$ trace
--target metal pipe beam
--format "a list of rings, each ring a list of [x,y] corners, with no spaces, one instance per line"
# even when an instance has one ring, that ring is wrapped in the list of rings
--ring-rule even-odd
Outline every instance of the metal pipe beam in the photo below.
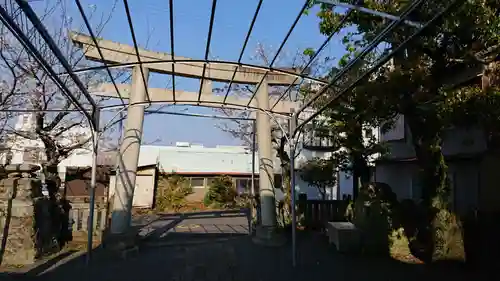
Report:
[[[337,34],[347,21],[352,15],[354,11],[354,10],[350,9],[343,17],[339,24],[334,28],[332,32],[318,49],[308,62],[302,69],[300,73],[300,74],[304,74],[319,55],[327,45],[333,37],[333,36]],[[278,103],[291,89],[299,78],[297,76],[294,81],[294,83],[291,83],[287,88],[279,97],[275,103],[271,106],[270,110],[273,110],[274,108]],[[364,0],[358,0],[358,3],[362,1]]]
[[[0,6],[0,20],[12,33],[21,44],[35,59],[39,64],[44,71],[48,74],[50,79],[54,82],[61,91],[65,97],[69,99],[75,107],[79,109],[89,122],[91,126],[95,129],[98,127],[98,124],[94,124],[92,120],[92,115],[87,111],[76,97],[72,93],[51,67],[50,65],[40,53],[38,50],[29,39],[22,31],[2,6]],[[93,107],[91,111],[97,110]]]
[[[185,103],[186,106],[192,106],[212,108],[221,108],[223,105],[217,102],[212,102],[202,101],[202,103],[198,105],[196,102],[193,104],[189,104],[190,101],[177,100],[177,104],[181,103]],[[243,107],[236,105],[226,103],[223,107],[234,106],[234,110],[242,110],[249,111],[253,114],[259,111],[262,111],[262,109],[255,107],[248,107],[243,106]],[[116,105],[111,105],[100,107],[101,110],[108,110],[112,109],[123,108],[123,105],[120,104]],[[290,118],[289,113],[285,113],[275,112],[268,111],[269,113],[277,116],[280,118]],[[142,105],[150,103],[146,101],[145,102],[135,103],[130,103],[126,105],[128,106],[142,104]],[[151,104],[163,104],[167,102],[158,101],[156,102],[151,100]]]
[[[302,106],[297,112],[296,114],[299,114],[314,103],[325,91],[334,86],[337,81],[344,75],[355,65],[367,55],[381,43],[383,39],[399,25],[403,22],[404,18],[414,10],[422,3],[426,0],[416,0],[407,6],[403,12],[401,16],[400,20],[392,22],[385,27],[363,50],[343,68],[331,79],[329,83],[325,86]]]
[[[302,7],[294,21],[288,31],[285,37],[281,43],[275,55],[270,63],[269,68],[270,69],[272,69],[280,54],[282,50],[296,26],[307,7],[308,7],[310,0],[305,0],[305,1]],[[270,71],[266,71],[257,85],[247,105],[248,107],[252,101],[258,93],[259,89],[266,79],[266,78]],[[270,83],[266,83],[267,86]],[[290,83],[293,84],[294,82]],[[269,107],[268,110],[270,109]]]
[[[89,214],[87,229],[88,229],[86,262],[88,266],[90,264],[93,247],[93,228],[95,204],[95,194],[97,186],[96,183],[97,183],[96,179],[97,175],[97,156],[98,152],[99,132],[96,130],[92,130],[92,159],[91,174],[90,191]],[[99,111],[97,111],[94,117],[97,124],[99,124]]]
[[[240,64],[242,59],[251,34],[253,30],[254,25],[256,21],[256,19],[260,11],[260,9],[262,5],[263,0],[259,0],[257,7],[251,22],[249,29],[245,38],[243,46],[240,52],[240,54],[238,60],[238,64]],[[223,102],[224,104],[229,94],[235,77],[237,72],[238,68],[235,68],[231,79],[229,83],[227,91],[224,98]]]
[[[152,114],[166,115],[183,116],[192,117],[205,118],[209,118],[225,120],[230,120],[249,121],[255,121],[255,118],[234,117],[225,116],[213,115],[198,114],[190,113],[175,112],[163,111],[149,110],[145,110],[145,113]]]
[[[337,0],[315,0],[315,2],[323,3],[345,8],[357,10],[364,13],[371,15],[380,17],[394,21],[402,20],[401,19],[401,17],[389,14],[384,12],[378,11],[360,6],[342,2]],[[413,27],[420,28],[423,26],[422,23],[412,21],[408,20],[405,19],[403,22],[408,25]]]
[[[372,67],[360,77],[348,86],[342,90],[329,100],[329,102],[322,107],[303,121],[302,123],[297,126],[295,133],[300,130],[303,126],[312,120],[332,105],[337,99],[360,83],[364,79],[386,63],[398,52],[402,50],[407,44],[416,38],[429,27],[446,14],[460,1],[458,0],[454,0],[444,9],[427,22],[423,27],[419,29],[397,47],[392,51],[381,59]],[[297,116],[300,112],[300,111],[296,113]],[[322,94],[321,91],[318,96]]]
[[[118,94],[119,94],[118,88],[117,88],[115,79],[114,78],[109,67],[108,68],[108,64],[104,59],[101,48],[98,45],[96,37],[93,31],[87,16],[86,15],[82,5],[81,4],[80,0],[75,0],[77,7],[87,29],[92,38],[93,41],[102,60],[105,67],[105,69]],[[124,103],[120,95],[120,98],[123,105]]]
[[[145,72],[143,68],[143,66],[141,62],[141,56],[140,56],[138,43],[135,34],[135,32],[130,11],[129,7],[128,2],[127,0],[123,0],[123,2],[126,14],[129,27],[133,42],[135,54],[139,63],[140,71],[144,85],[147,87],[147,79],[145,76]],[[148,89],[146,87],[145,90],[146,96],[148,101],[150,101]],[[95,42],[95,37],[92,37],[93,41]],[[149,70],[148,73],[146,76],[149,76]],[[100,55],[102,55],[102,52],[100,52]]]
[[[296,232],[297,228],[296,207],[296,194],[295,187],[296,183],[295,174],[295,147],[296,143],[294,137],[295,128],[297,124],[297,117],[292,109],[291,113],[292,117],[289,121],[289,138],[288,136],[289,141],[290,175],[290,182],[291,204],[292,226],[292,264],[294,268],[296,265],[296,260],[297,256],[296,249]]]
[[[174,12],[173,14],[174,9],[173,0],[169,0],[169,19],[170,25],[169,23],[170,33],[170,42],[171,52],[171,56],[175,61],[175,54],[174,33]],[[176,102],[176,84],[175,80],[176,76],[175,71],[175,63],[173,63],[172,66],[172,83],[173,97],[174,105]],[[94,44],[97,46],[97,43]]]
[[[73,68],[66,59],[52,37],[36,14],[26,0],[16,0],[16,2],[20,8],[40,34],[47,45],[57,58],[66,71],[70,76],[75,83],[78,88],[86,98],[92,106],[94,111],[97,109],[97,105],[88,92],[86,88],[81,81],[78,76],[74,73]]]
[[[252,163],[251,188],[251,194],[255,199],[255,159],[257,146],[256,145],[256,133],[257,135],[256,126],[256,121],[254,118],[252,121],[252,159],[251,163]]]
[[[210,18],[209,27],[205,52],[204,61],[208,60],[209,55],[212,36],[213,27],[216,9],[217,4],[217,0],[212,0],[212,5]],[[198,96],[198,102],[200,102],[203,89],[204,82],[206,70],[207,69],[207,65],[206,62],[203,66],[202,74],[200,80],[200,84]]]

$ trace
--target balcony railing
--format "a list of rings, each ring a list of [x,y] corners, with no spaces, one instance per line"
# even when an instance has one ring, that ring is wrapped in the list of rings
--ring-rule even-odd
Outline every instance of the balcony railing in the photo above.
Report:
[[[325,130],[321,130],[315,123],[305,126],[302,138],[303,144],[303,148],[308,150],[319,151],[334,151],[338,149],[335,145],[334,138],[332,134]]]

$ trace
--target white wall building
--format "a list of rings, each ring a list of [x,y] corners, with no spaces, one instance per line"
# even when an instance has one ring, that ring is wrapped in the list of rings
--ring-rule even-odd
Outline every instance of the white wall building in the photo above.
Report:
[[[151,146],[147,145],[141,146],[139,161],[139,166],[151,165],[153,162],[158,164],[160,171],[169,172],[175,172],[181,174],[204,175],[214,175],[221,174],[250,177],[252,172],[252,152],[245,146],[226,146],[206,147],[199,145],[180,142],[173,146]],[[10,163],[14,164],[27,163],[37,164],[44,161],[43,143],[39,140],[32,140],[20,137],[16,135],[11,135],[6,146],[11,148],[12,156]],[[92,162],[92,152],[86,148],[76,150],[59,164],[60,177],[64,180],[66,167],[89,167]],[[75,141],[75,137],[90,137],[90,132],[87,128],[78,126],[70,130],[63,136],[61,141],[70,143]],[[308,186],[297,174],[296,183],[296,189],[298,193],[307,193],[309,198],[319,198],[319,192],[313,187]],[[299,154],[296,161],[299,168],[302,163],[314,157],[328,157],[325,153],[310,151],[301,148],[301,144],[299,142]],[[28,132],[33,129],[33,115],[27,114],[19,117],[14,130]],[[337,193],[336,188],[332,187],[326,191],[328,198],[335,199]],[[279,159],[275,157],[274,162],[275,174],[281,174]],[[257,178],[259,171],[258,151],[255,158],[255,171]],[[1,162],[6,163],[7,153],[3,153],[0,157]]]
[[[299,139],[299,147],[301,150],[301,154],[297,159],[296,167],[300,169],[300,165],[311,159],[315,158],[328,159],[337,151],[333,151],[329,148],[332,147],[332,139],[328,137],[319,137],[314,129],[313,120],[304,126],[303,137]],[[345,195],[351,195],[352,197],[354,184],[352,174],[339,169],[332,173],[336,173],[337,181],[336,186],[327,188],[327,199],[341,199]],[[380,139],[379,130],[378,128],[371,128],[370,131],[377,141]],[[319,197],[319,193],[312,188],[308,189],[308,194],[313,198]],[[373,166],[380,155],[376,154],[369,158],[369,165]],[[300,116],[303,121],[314,111],[305,111],[303,115]],[[308,185],[299,178],[298,181],[301,185]],[[366,144],[369,140],[369,136],[363,136]],[[325,117],[321,116],[316,117],[316,122]],[[346,148],[339,148],[340,152]]]
[[[7,141],[3,146],[10,149],[0,154],[0,163],[4,164],[8,161],[12,164],[19,164],[24,163],[39,164],[46,160],[43,143],[40,139],[34,140],[25,138],[17,134],[12,133],[7,136]],[[88,144],[79,149],[75,149],[68,158],[61,161],[58,168],[62,176],[65,172],[65,167],[71,166],[78,167],[88,166],[92,159],[92,155]],[[63,146],[68,146],[87,139],[90,139],[91,135],[90,130],[83,124],[74,126],[62,133],[58,139],[59,144]],[[14,130],[23,133],[32,133],[35,128],[35,117],[33,113],[20,115],[14,125]],[[54,129],[57,131],[57,127]]]
[[[466,212],[472,208],[478,206],[479,198],[479,190],[481,185],[485,186],[487,180],[485,180],[486,170],[483,164],[483,155],[487,150],[487,146],[482,130],[475,128],[468,129],[462,128],[453,128],[444,132],[442,149],[448,166],[448,175],[451,182],[451,201],[457,211]],[[377,182],[387,183],[400,199],[407,199],[420,200],[421,196],[422,184],[415,154],[411,139],[411,134],[403,116],[400,116],[393,129],[386,133],[381,135],[381,141],[386,142],[388,146],[389,152],[387,156],[377,162],[375,178]]]

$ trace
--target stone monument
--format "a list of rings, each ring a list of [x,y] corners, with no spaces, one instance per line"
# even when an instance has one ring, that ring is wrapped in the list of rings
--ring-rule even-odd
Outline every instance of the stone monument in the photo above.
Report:
[[[0,168],[0,237],[1,241],[0,260],[1,264],[20,265],[24,265],[33,264],[38,257],[49,248],[53,246],[54,236],[52,231],[49,205],[50,203],[48,199],[43,197],[41,190],[41,182],[36,177],[35,173],[39,168],[38,166],[26,164],[19,165],[8,165]]]

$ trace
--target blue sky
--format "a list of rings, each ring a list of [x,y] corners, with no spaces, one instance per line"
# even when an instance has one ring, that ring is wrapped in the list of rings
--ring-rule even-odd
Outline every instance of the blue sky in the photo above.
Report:
[[[199,143],[209,146],[219,145],[233,145],[241,143],[215,126],[222,121],[210,119],[165,115],[151,115],[146,117],[144,125],[144,138],[147,143],[155,141],[159,144],[167,145],[180,141]],[[218,0],[210,51],[210,59],[237,60],[252,17],[258,2],[257,0]],[[174,0],[175,51],[176,55],[200,59],[204,57],[212,0]],[[243,62],[258,64],[263,62],[252,60],[258,43],[263,44],[272,57],[304,3],[304,0],[264,0],[262,7],[244,56]],[[133,18],[133,22],[139,44],[152,50],[170,52],[169,21],[168,1],[150,0],[128,0]],[[303,16],[282,51],[284,55],[279,63],[284,64],[298,51],[309,47],[318,48],[326,38],[319,33],[318,20],[313,11],[309,16]],[[129,44],[133,44],[122,0],[118,2],[115,10],[100,36],[107,39]],[[108,0],[81,0],[89,15],[94,8],[98,16],[91,19],[94,25],[100,21],[99,14],[110,12],[114,1]],[[199,86],[198,80],[184,78],[176,79],[176,88],[188,91],[197,91]],[[335,37],[323,53],[328,56],[339,57],[343,49],[339,37]],[[153,74],[149,81],[151,87],[170,87],[170,77],[166,75]],[[176,107],[164,108],[170,111],[180,111],[192,113],[214,114],[214,110],[197,107]],[[75,4],[70,0],[69,13],[76,27],[82,23]]]

